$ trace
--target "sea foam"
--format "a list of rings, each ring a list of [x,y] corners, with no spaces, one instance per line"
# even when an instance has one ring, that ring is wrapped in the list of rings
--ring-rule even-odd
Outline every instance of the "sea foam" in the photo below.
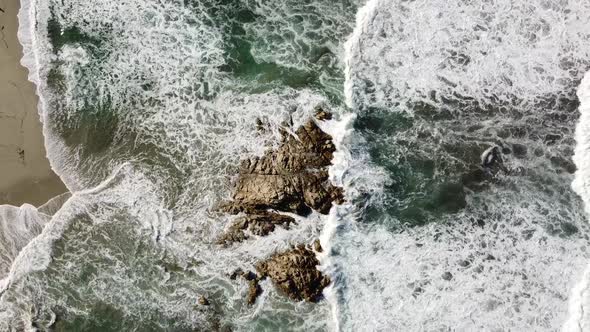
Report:
[[[359,130],[370,137],[367,148],[380,157],[379,163],[396,173],[374,224],[361,223],[336,237],[331,245],[338,254],[332,257],[348,287],[342,287],[340,306],[340,326],[344,329],[375,329],[426,330],[449,329],[551,330],[559,327],[565,318],[568,293],[588,260],[583,236],[588,230],[582,205],[568,185],[571,181],[572,128],[576,121],[574,92],[578,81],[588,68],[590,42],[584,32],[590,8],[586,1],[570,1],[565,6],[557,2],[535,1],[515,5],[512,1],[498,1],[475,5],[470,1],[456,0],[443,3],[390,1],[368,2],[377,8],[359,12],[356,36],[347,43],[346,101],[358,114]],[[465,188],[465,175],[478,165],[480,153],[496,143],[506,148],[505,163],[513,172],[492,184],[473,189]],[[454,195],[465,197],[458,207],[452,206]],[[444,190],[455,184],[461,189],[450,194]],[[404,227],[406,223],[416,223],[421,226]],[[450,208],[437,210],[450,202]],[[416,219],[416,209],[423,213]]]
[[[577,168],[572,187],[583,200],[587,214],[590,215],[590,73],[587,73],[579,87],[577,93],[580,104],[579,110],[580,114],[580,118],[576,130],[576,143],[575,154],[573,158]],[[588,313],[590,312],[590,266],[589,264],[581,279],[571,291],[569,303],[569,316],[563,327],[563,331],[571,332],[578,331],[586,331],[590,326],[590,317]]]

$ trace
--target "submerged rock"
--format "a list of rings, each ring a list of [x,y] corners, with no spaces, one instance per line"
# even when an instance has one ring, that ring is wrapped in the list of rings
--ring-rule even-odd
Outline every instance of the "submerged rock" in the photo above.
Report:
[[[443,280],[449,281],[453,279],[453,275],[449,272],[444,272],[441,277],[442,277]]]
[[[502,154],[501,149],[497,146],[493,146],[484,151],[481,156],[481,166],[485,169],[492,169],[503,163],[503,161],[501,155]]]
[[[248,214],[235,220],[229,228],[217,241],[218,244],[230,244],[236,242],[240,242],[248,238],[248,235],[244,232],[247,230],[255,235],[264,236],[275,230],[276,225],[282,226],[288,230],[291,223],[295,223],[295,218],[277,213],[264,211],[254,211],[253,214]]]
[[[331,281],[329,277],[322,274],[317,268],[319,262],[313,251],[300,244],[295,248],[286,252],[275,254],[268,259],[256,265],[256,269],[262,278],[269,277],[277,287],[281,291],[292,299],[298,301],[305,300],[311,302],[316,302],[322,298],[322,292],[325,287],[329,285]]]

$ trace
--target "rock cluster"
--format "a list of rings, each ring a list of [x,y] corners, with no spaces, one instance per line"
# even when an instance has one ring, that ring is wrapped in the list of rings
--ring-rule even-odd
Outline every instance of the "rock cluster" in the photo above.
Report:
[[[232,201],[222,204],[221,210],[233,214],[241,214],[218,240],[219,244],[228,245],[246,240],[248,232],[262,237],[275,230],[277,225],[287,228],[295,222],[294,218],[279,213],[284,212],[305,216],[314,210],[326,215],[334,203],[340,204],[343,200],[343,193],[341,189],[332,185],[329,180],[328,171],[335,149],[331,136],[321,130],[315,121],[331,119],[331,114],[318,109],[315,119],[311,119],[293,132],[284,129],[279,147],[258,158],[244,160],[241,164]],[[330,279],[317,270],[319,263],[313,250],[302,244],[288,251],[274,254],[269,258],[255,265],[257,273],[237,270],[229,277],[235,279],[240,276],[249,282],[248,304],[253,304],[262,292],[259,282],[267,277],[271,279],[279,290],[294,300],[316,302],[321,298],[322,290],[330,283]],[[315,252],[322,252],[318,240],[313,245]]]
[[[256,270],[258,274],[251,271],[245,272],[240,269],[235,270],[229,277],[233,280],[241,277],[249,282],[249,291],[247,297],[247,303],[250,305],[254,304],[258,296],[262,293],[262,289],[258,283],[266,278],[270,278],[279,290],[292,299],[298,301],[305,300],[311,302],[316,302],[322,298],[322,290],[331,283],[330,278],[322,274],[317,268],[319,262],[316,257],[316,253],[309,248],[303,245],[298,246],[285,252],[275,254],[269,258],[256,264]],[[313,244],[314,250],[319,249],[321,252],[321,247],[318,240]]]

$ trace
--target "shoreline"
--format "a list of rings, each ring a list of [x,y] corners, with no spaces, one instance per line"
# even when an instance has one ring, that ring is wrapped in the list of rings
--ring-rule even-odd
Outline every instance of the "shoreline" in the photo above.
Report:
[[[6,204],[19,206],[26,203],[36,206],[40,206],[52,198],[68,191],[62,181],[52,170],[47,157],[41,121],[37,108],[39,102],[34,84],[28,80],[28,70],[21,65],[20,61],[23,56],[23,49],[17,38],[19,24],[17,15],[20,7],[20,0],[0,0],[0,51],[0,70],[3,74],[0,80],[0,175],[0,205]]]

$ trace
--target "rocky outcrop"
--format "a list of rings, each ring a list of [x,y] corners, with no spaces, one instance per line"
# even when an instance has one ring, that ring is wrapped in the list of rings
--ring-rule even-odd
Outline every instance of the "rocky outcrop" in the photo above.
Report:
[[[233,201],[222,205],[222,209],[228,212],[233,213],[258,211],[271,209],[279,211],[295,213],[304,216],[310,213],[312,209],[324,214],[328,214],[333,202],[342,202],[342,190],[331,185],[328,179],[328,168],[331,162],[335,148],[331,137],[319,128],[314,119],[311,119],[293,133],[284,130],[281,144],[276,150],[270,151],[261,157],[244,160],[241,164],[235,192],[233,196]],[[321,120],[330,118],[330,114],[320,110],[315,117]]]
[[[259,284],[259,280],[260,279],[256,278],[249,281],[249,288],[247,297],[246,302],[247,300],[248,305],[253,305],[260,294],[262,294],[262,289]]]
[[[258,274],[251,271],[245,272],[239,268],[230,274],[230,279],[235,280],[240,277],[247,281],[249,286],[247,298],[247,303],[250,305],[254,304],[257,298],[262,292],[259,282],[269,277],[280,291],[292,299],[298,301],[305,300],[311,302],[316,302],[322,298],[323,289],[331,283],[330,278],[322,274],[317,268],[320,263],[316,257],[316,253],[309,248],[303,245],[297,247],[282,253],[278,253],[261,262],[256,265],[256,270]],[[316,252],[322,251],[319,241],[315,241],[312,245]]]
[[[334,187],[329,180],[328,171],[335,149],[331,136],[321,130],[315,121],[331,119],[331,114],[319,109],[315,119],[311,119],[294,132],[283,131],[281,143],[277,149],[268,152],[263,156],[242,161],[232,201],[221,204],[221,210],[233,214],[245,213],[246,217],[241,217],[232,223],[225,234],[218,239],[218,243],[227,245],[236,242],[240,242],[247,238],[246,229],[256,235],[264,236],[275,230],[276,225],[281,225],[287,228],[295,219],[268,210],[294,213],[304,217],[314,210],[326,215],[334,202],[341,203],[343,199],[342,188]]]
[[[256,269],[262,278],[269,277],[277,287],[281,291],[292,299],[298,301],[305,300],[311,302],[316,302],[322,298],[322,290],[331,283],[330,278],[322,274],[317,268],[319,263],[314,252],[303,245],[300,245],[295,248],[286,252],[273,255],[268,259],[257,264]]]
[[[321,130],[315,121],[331,119],[331,114],[318,109],[315,119],[311,119],[293,132],[284,129],[279,147],[260,157],[244,160],[241,164],[232,201],[221,204],[221,210],[233,214],[240,215],[218,240],[219,244],[228,245],[246,240],[249,233],[263,237],[276,229],[277,224],[287,229],[295,222],[294,218],[278,213],[285,212],[306,216],[314,210],[326,215],[334,203],[340,204],[343,200],[343,193],[341,189],[332,185],[329,180],[328,171],[335,149],[331,136]],[[256,273],[237,270],[229,277],[234,280],[239,276],[247,280],[249,285],[247,302],[253,305],[262,291],[259,282],[268,276],[280,291],[296,301],[304,300],[314,302],[321,299],[323,290],[331,280],[316,269],[319,264],[314,251],[302,244],[291,250],[275,254],[256,265]],[[316,252],[322,251],[318,240],[312,245]],[[261,131],[263,126],[260,121],[257,125]]]

